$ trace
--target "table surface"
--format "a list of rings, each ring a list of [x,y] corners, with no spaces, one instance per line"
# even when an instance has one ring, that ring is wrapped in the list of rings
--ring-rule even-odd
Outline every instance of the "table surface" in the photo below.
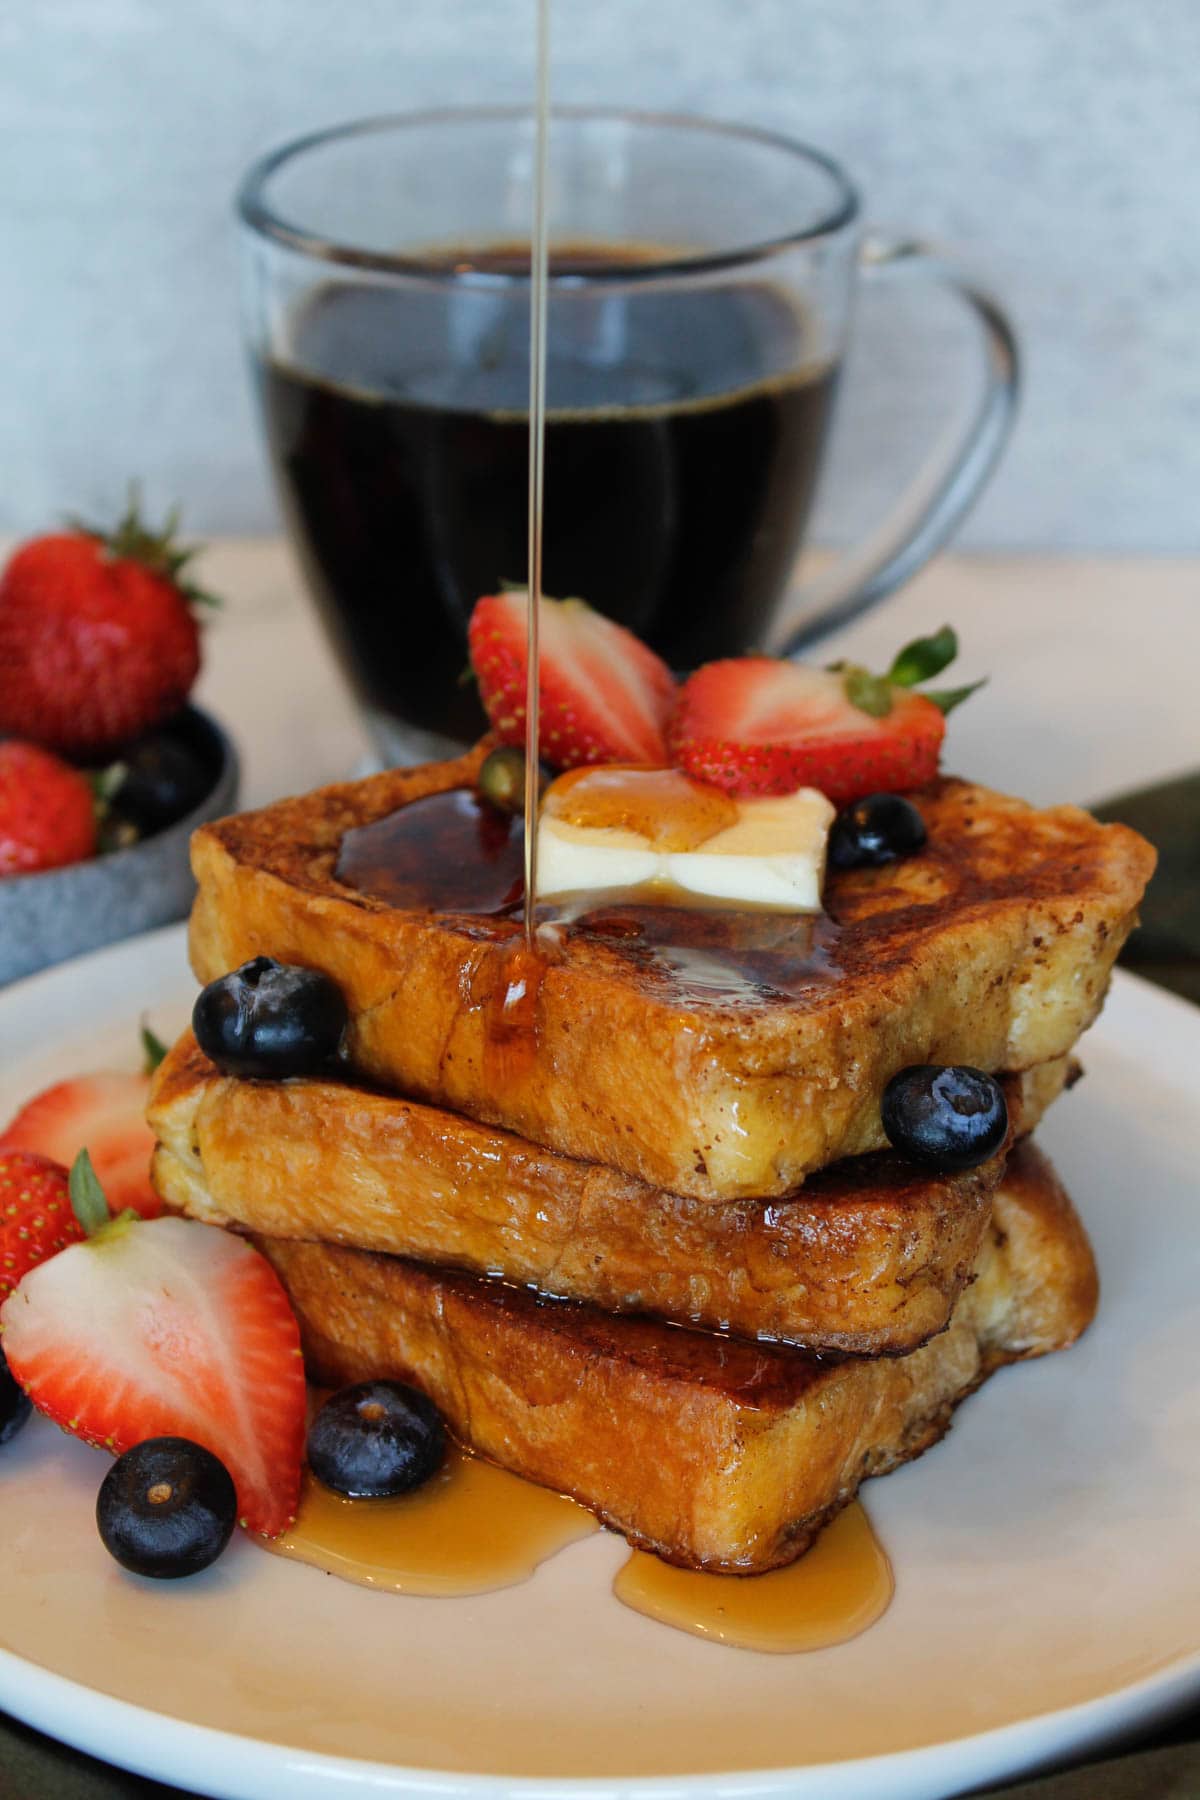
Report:
[[[1196,669],[1200,666],[1200,560],[948,555],[939,560],[870,616],[820,644],[820,661],[844,655],[882,669],[902,642],[950,622],[963,645],[956,681],[988,676],[988,686],[951,720],[947,766],[1037,802],[1097,803],[1200,769],[1200,732]],[[242,805],[252,806],[347,775],[369,755],[370,745],[304,592],[291,552],[279,539],[218,541],[205,552],[201,569],[204,586],[225,597],[225,608],[206,625],[205,665],[196,697],[231,729],[243,757]],[[150,1800],[178,1793],[109,1768],[0,1719],[0,1791],[10,1800]],[[1196,1716],[1170,1734],[1157,1734],[1152,1751],[1010,1790],[1011,1800],[1174,1800],[1200,1792],[1200,1749],[1188,1741],[1200,1727]],[[1181,831],[1189,882],[1200,873],[1200,783],[1180,783],[1148,803],[1139,800],[1106,809],[1140,824],[1147,817]],[[1162,960],[1186,966],[1182,981],[1164,974],[1169,984],[1187,987],[1200,967],[1200,914],[1193,886],[1173,897]]]

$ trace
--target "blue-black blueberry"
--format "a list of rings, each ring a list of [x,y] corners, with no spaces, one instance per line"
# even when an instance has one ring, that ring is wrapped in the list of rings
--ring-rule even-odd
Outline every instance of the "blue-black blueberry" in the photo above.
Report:
[[[1008,1109],[1003,1090],[994,1076],[968,1066],[915,1065],[899,1072],[886,1086],[881,1104],[882,1126],[891,1144],[907,1156],[943,1172],[962,1172],[985,1162],[999,1150],[1008,1135]]]
[[[145,1440],[119,1456],[107,1473],[98,1494],[96,1514],[100,1538],[116,1561],[133,1572],[163,1580],[196,1574],[216,1560],[228,1543],[238,1515],[234,1481],[223,1462],[209,1450],[185,1438],[167,1436]]]
[[[0,1350],[0,1445],[7,1443],[26,1423],[32,1411],[32,1403],[12,1375],[1,1348]]]
[[[827,858],[830,867],[841,870],[870,866],[879,866],[917,852],[926,843],[926,828],[921,814],[913,803],[898,794],[877,793],[859,800],[838,815],[830,830]]]
[[[337,1052],[349,1015],[340,989],[330,977],[316,970],[259,956],[203,988],[193,1008],[193,1029],[200,1048],[223,1073],[239,1077],[271,1079],[319,1073]]]
[[[308,1432],[307,1453],[311,1472],[322,1484],[343,1495],[356,1498],[383,1498],[411,1492],[435,1474],[445,1458],[446,1430],[438,1408],[420,1391],[396,1381],[374,1380],[347,1387],[332,1395],[317,1412]]]
[[[202,802],[214,784],[214,771],[194,749],[167,731],[140,739],[121,753],[119,760],[124,772],[110,800],[111,811],[135,827],[140,836],[149,836],[184,818]]]

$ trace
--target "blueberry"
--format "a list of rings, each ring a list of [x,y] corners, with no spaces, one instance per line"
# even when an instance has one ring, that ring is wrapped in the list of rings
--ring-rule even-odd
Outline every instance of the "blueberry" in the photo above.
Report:
[[[223,1073],[234,1076],[271,1079],[319,1072],[337,1051],[348,1020],[346,1003],[335,981],[319,971],[259,956],[204,988],[194,1004],[192,1024],[199,1047]]]
[[[376,1380],[344,1388],[329,1398],[316,1414],[308,1432],[307,1453],[312,1474],[327,1487],[353,1498],[380,1498],[408,1493],[426,1482],[440,1468],[446,1452],[446,1431],[437,1407],[421,1392],[396,1381]]]
[[[16,1382],[0,1348],[0,1446],[9,1441],[27,1421],[32,1411],[32,1405],[28,1397]]]
[[[160,831],[191,813],[213,787],[213,771],[199,755],[176,737],[163,732],[141,739],[123,752],[119,760],[126,770],[110,800],[111,811],[145,837]]]
[[[878,793],[860,799],[836,818],[830,832],[827,862],[835,869],[882,865],[920,850],[926,842],[926,828],[920,812],[911,802],[896,794]]]
[[[101,1540],[118,1563],[137,1574],[165,1579],[187,1576],[207,1568],[226,1548],[237,1518],[235,1485],[225,1465],[209,1450],[185,1438],[165,1436],[144,1441],[118,1457],[105,1477],[98,1493],[96,1515]]]
[[[916,1065],[900,1071],[886,1086],[881,1105],[883,1128],[891,1144],[909,1157],[947,1173],[971,1169],[996,1154],[1008,1134],[1008,1111],[1003,1089],[994,1077],[969,1066]]]

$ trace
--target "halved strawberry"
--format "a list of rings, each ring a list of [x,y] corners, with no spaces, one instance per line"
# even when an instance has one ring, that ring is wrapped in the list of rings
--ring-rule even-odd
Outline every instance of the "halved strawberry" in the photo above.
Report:
[[[852,680],[844,671],[822,670],[760,656],[711,663],[696,671],[682,687],[668,733],[674,763],[696,779],[736,796],[786,794],[806,785],[818,789],[840,807],[875,791],[901,791],[924,785],[936,775],[945,726],[944,714],[932,700],[869,677],[872,712],[853,702],[846,691]]]
[[[577,599],[558,601],[542,599],[539,612],[540,713],[539,754],[555,768],[564,769],[591,763],[627,762],[664,766],[668,760],[664,732],[675,696],[675,682],[665,663],[630,632]],[[479,599],[469,625],[470,654],[484,708],[499,744],[525,743],[527,595],[514,591]]]
[[[0,1329],[10,1370],[37,1408],[69,1432],[117,1454],[151,1437],[184,1436],[217,1454],[234,1478],[241,1521],[248,1529],[274,1537],[295,1517],[305,1428],[305,1382],[296,1321],[278,1277],[257,1250],[222,1229],[175,1217],[142,1222],[128,1213],[100,1225],[85,1242],[76,1243],[30,1271],[0,1308]]]
[[[0,1152],[0,1301],[12,1292],[28,1271],[85,1235],[70,1206],[67,1169],[43,1156],[23,1151]]]
[[[130,1207],[146,1219],[159,1215],[163,1206],[150,1185],[149,1167],[156,1140],[144,1119],[149,1083],[146,1075],[111,1071],[85,1074],[57,1083],[25,1104],[0,1137],[0,1153],[10,1150],[30,1150],[69,1167],[85,1145],[114,1213]]]

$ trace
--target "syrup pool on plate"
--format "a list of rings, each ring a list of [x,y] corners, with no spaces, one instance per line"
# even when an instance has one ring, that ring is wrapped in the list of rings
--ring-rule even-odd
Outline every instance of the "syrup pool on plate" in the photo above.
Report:
[[[813,1548],[786,1568],[754,1576],[716,1575],[674,1567],[649,1554],[635,1551],[617,1574],[613,1593],[626,1605],[666,1625],[733,1647],[773,1653],[809,1652],[842,1643],[862,1633],[880,1617],[891,1602],[894,1585],[890,1564],[859,1502],[852,1503],[822,1530]]]
[[[277,1554],[314,1565],[347,1580],[401,1594],[448,1596],[481,1593],[516,1585],[529,1579],[540,1564],[566,1546],[599,1530],[597,1519],[574,1501],[524,1480],[451,1444],[442,1468],[417,1492],[393,1499],[350,1500],[306,1477],[295,1525],[268,1546]]]
[[[531,1483],[451,1444],[443,1468],[416,1493],[389,1500],[350,1500],[306,1477],[296,1523],[267,1547],[280,1556],[310,1564],[340,1578],[395,1594],[447,1598],[493,1591],[527,1582],[545,1561],[602,1528],[592,1514],[572,1499]],[[843,1642],[867,1628],[885,1611],[893,1592],[890,1566],[859,1503],[854,1503],[825,1528],[813,1549],[789,1568],[758,1576],[717,1575],[676,1568],[647,1553],[633,1550],[614,1578],[613,1593],[623,1604],[665,1625],[732,1647],[780,1653],[810,1651]]]

